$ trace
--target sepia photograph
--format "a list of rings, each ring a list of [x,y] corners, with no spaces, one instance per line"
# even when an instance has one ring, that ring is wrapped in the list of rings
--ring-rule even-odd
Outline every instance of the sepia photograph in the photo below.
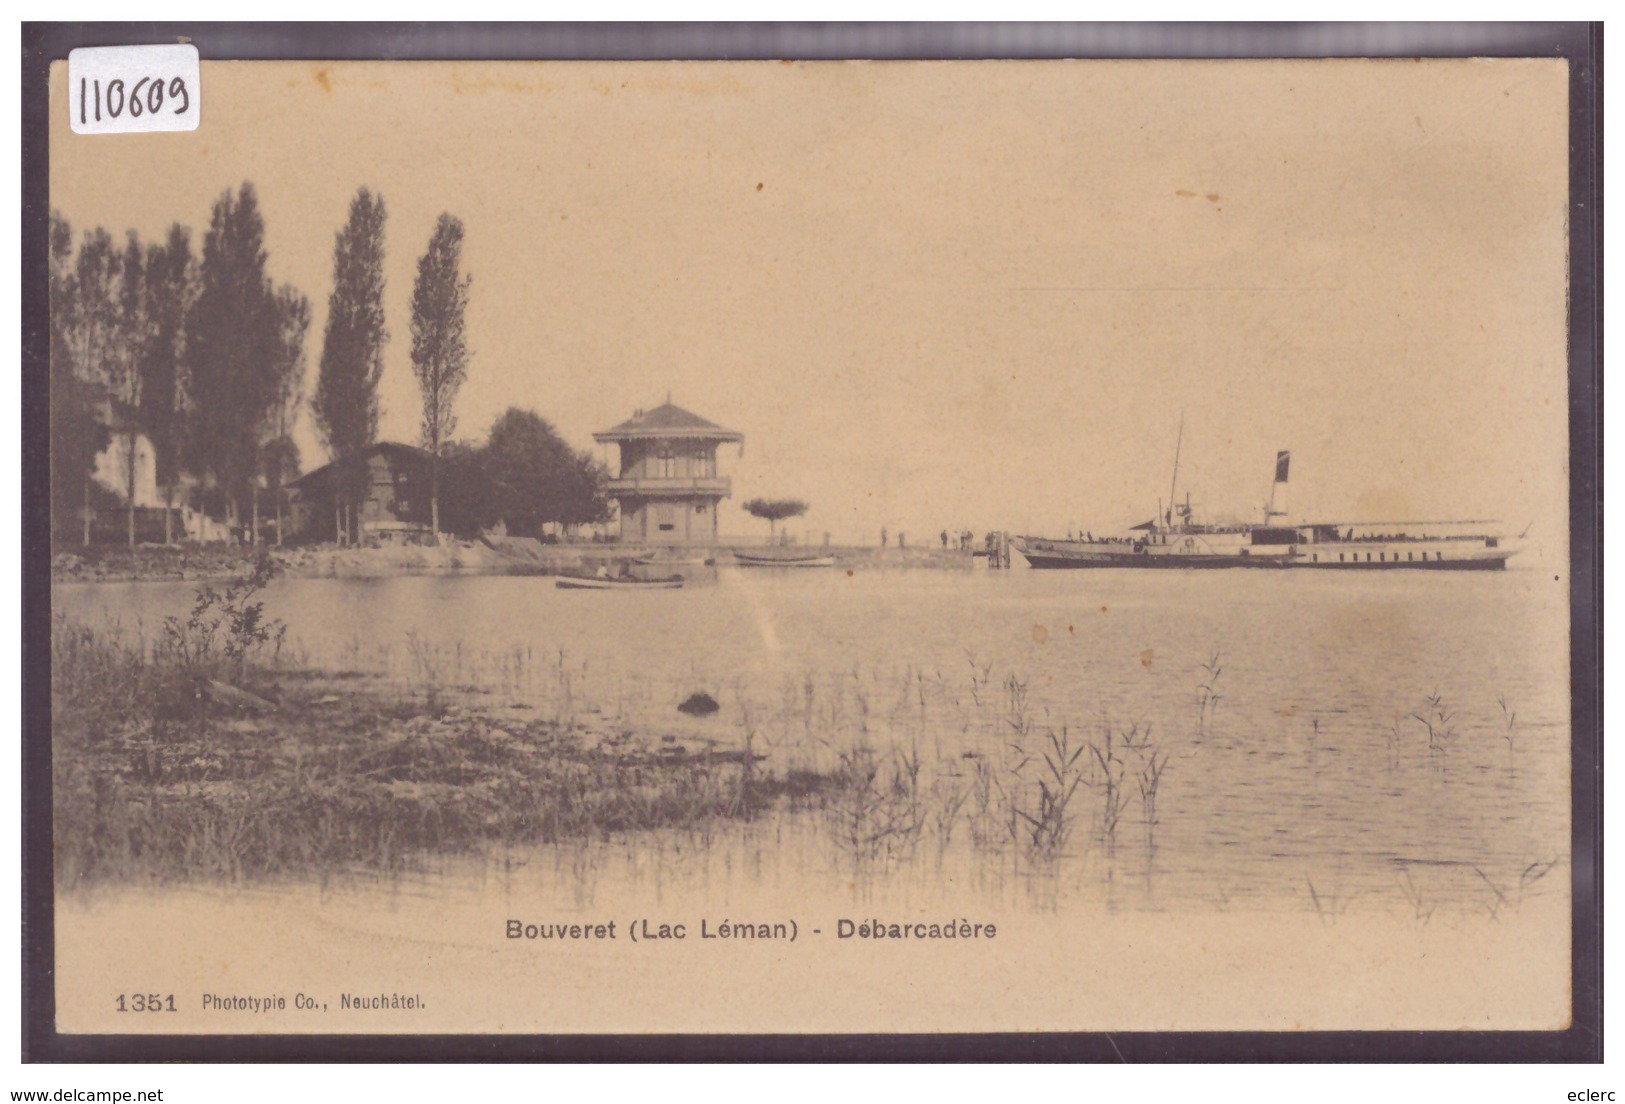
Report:
[[[1568,1032],[1576,1021],[1576,827],[1571,428],[1571,60],[1567,57],[890,60],[217,60],[205,49],[190,69],[108,77],[98,56],[49,65],[47,280],[49,584],[48,709],[28,732],[49,747],[50,1029],[62,1036],[705,1035],[1160,1032]]]

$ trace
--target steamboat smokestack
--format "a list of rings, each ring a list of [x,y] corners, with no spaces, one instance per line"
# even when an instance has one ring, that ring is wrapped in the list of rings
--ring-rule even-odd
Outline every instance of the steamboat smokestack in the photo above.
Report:
[[[1285,518],[1287,511],[1287,489],[1290,458],[1290,451],[1278,451],[1274,480],[1266,517],[1266,524],[1270,524],[1277,518]]]

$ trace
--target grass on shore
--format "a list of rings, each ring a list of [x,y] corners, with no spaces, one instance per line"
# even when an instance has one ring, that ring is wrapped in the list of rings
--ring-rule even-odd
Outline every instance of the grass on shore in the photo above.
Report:
[[[52,635],[56,868],[61,885],[197,879],[231,881],[401,871],[427,856],[673,830],[708,839],[719,825],[753,820],[773,810],[816,814],[839,860],[867,872],[933,852],[939,861],[956,838],[977,852],[1042,863],[1060,856],[1080,817],[1109,842],[1126,793],[1123,764],[1106,725],[1104,754],[1064,730],[1039,726],[1016,679],[1001,689],[1008,701],[992,708],[1003,752],[971,758],[930,757],[870,743],[863,718],[838,755],[807,760],[747,725],[742,748],[689,750],[669,733],[642,731],[608,718],[603,704],[570,699],[570,708],[540,709],[439,678],[442,663],[418,664],[406,685],[362,671],[314,671],[282,652],[280,626],[266,617],[256,597],[261,580],[244,579],[218,592],[204,586],[189,617],[168,619],[156,640],[57,618]],[[1109,821],[1075,798],[1099,792]]]
[[[401,869],[422,854],[603,836],[622,831],[700,828],[715,820],[749,818],[784,796],[817,787],[816,779],[753,777],[737,762],[710,756],[665,754],[632,738],[597,740],[579,728],[471,704],[410,700],[373,677],[261,668],[244,681],[272,711],[197,696],[135,648],[60,622],[54,639],[55,840],[58,878],[65,886],[105,880],[247,879]]]
[[[777,778],[752,772],[749,757],[693,753],[672,744],[536,716],[519,707],[497,708],[462,695],[404,693],[387,681],[358,673],[309,671],[282,656],[282,625],[267,617],[258,595],[272,570],[264,564],[220,590],[203,585],[188,616],[168,618],[155,641],[57,618],[52,633],[54,812],[56,875],[65,886],[108,880],[249,879],[399,869],[426,852],[453,853],[492,844],[532,844],[642,830],[702,828],[719,819],[748,819],[783,798],[805,797],[822,782],[799,771]]]

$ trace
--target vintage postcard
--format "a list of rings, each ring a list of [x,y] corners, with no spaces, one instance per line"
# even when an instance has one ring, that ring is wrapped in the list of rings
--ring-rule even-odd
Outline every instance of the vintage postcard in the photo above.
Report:
[[[55,1030],[67,1034],[278,1035],[1247,1031],[1562,1031],[1572,1019],[1568,59],[758,62],[209,61],[191,75],[135,81],[54,62],[49,95],[50,644]],[[193,128],[109,133],[125,116],[169,111]]]

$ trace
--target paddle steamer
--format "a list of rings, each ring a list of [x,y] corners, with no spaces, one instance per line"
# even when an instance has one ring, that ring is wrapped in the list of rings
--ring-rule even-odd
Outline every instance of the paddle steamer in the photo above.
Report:
[[[1252,567],[1345,570],[1423,569],[1428,570],[1501,570],[1516,550],[1508,539],[1490,532],[1486,521],[1433,521],[1288,523],[1285,509],[1291,453],[1282,450],[1277,456],[1275,477],[1263,524],[1213,525],[1194,522],[1189,498],[1121,535],[1065,540],[1027,536],[1012,538],[1012,543],[1035,569],[1068,569],[1114,567],[1182,569]],[[1174,485],[1170,489],[1170,503],[1177,485],[1178,450],[1176,446]]]

